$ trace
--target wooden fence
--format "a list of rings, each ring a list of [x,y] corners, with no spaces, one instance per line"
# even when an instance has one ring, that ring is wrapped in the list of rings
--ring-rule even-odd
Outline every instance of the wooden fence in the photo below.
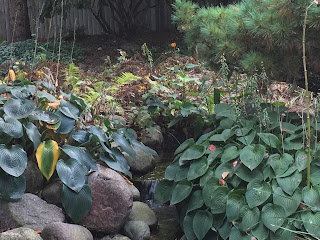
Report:
[[[30,22],[31,32],[37,35],[39,39],[46,39],[49,37],[59,36],[62,25],[62,34],[65,35],[74,30],[83,27],[85,30],[85,34],[90,35],[100,35],[104,34],[102,29],[90,10],[80,9],[71,9],[71,10],[66,19],[61,19],[61,16],[57,15],[51,19],[47,19],[42,23],[38,20],[45,0],[28,0],[28,9]],[[172,29],[171,18],[171,9],[167,2],[168,1],[151,0],[151,5],[158,4],[158,6],[147,11],[144,18],[146,28],[152,31],[158,31]],[[9,23],[9,17],[8,4],[10,0],[0,0],[0,40],[5,40],[11,42],[12,30]],[[113,30],[117,30],[117,24],[111,17],[111,10],[106,7],[102,10]]]

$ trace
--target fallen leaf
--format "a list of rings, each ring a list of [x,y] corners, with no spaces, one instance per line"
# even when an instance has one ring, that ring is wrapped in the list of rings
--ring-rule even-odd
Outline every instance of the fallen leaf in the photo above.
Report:
[[[222,175],[222,179],[224,179],[228,176],[229,172],[223,172]]]
[[[233,163],[233,167],[236,167],[238,162],[239,161],[234,161]]]
[[[48,107],[49,106],[55,109],[59,109],[58,108],[60,105],[60,100],[56,100],[56,101],[52,103],[48,103]]]

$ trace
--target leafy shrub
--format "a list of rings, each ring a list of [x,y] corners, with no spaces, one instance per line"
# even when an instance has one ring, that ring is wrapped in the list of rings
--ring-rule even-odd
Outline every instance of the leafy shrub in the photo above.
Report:
[[[91,193],[87,181],[89,171],[98,171],[96,161],[104,163],[113,169],[131,177],[128,164],[120,149],[128,153],[131,157],[135,158],[135,152],[131,146],[149,153],[155,155],[155,151],[141,144],[125,130],[114,133],[106,133],[102,127],[92,125],[88,127],[82,126],[81,121],[87,107],[84,101],[72,93],[68,94],[61,92],[59,98],[54,94],[54,87],[47,82],[39,81],[36,85],[28,81],[14,81],[11,85],[4,84],[0,85],[0,107],[0,193],[2,198],[9,201],[15,201],[21,198],[25,191],[26,181],[24,174],[28,161],[37,161],[40,170],[48,181],[56,169],[59,177],[63,183],[62,198],[62,204],[66,212],[74,222],[80,221],[89,211],[91,204]],[[111,147],[111,142],[115,142],[119,147]]]
[[[201,136],[196,141],[192,138],[188,139],[175,150],[176,157],[165,171],[165,179],[161,180],[156,189],[155,200],[159,203],[168,203],[177,205],[180,216],[180,224],[188,240],[200,239],[218,239],[218,235],[224,239],[236,240],[243,239],[281,239],[294,240],[296,235],[303,233],[315,238],[320,238],[319,196],[319,149],[316,136],[317,123],[313,124],[312,145],[311,183],[313,187],[306,187],[307,147],[305,143],[305,125],[294,125],[295,114],[284,112],[285,108],[280,109],[268,104],[262,104],[251,114],[240,117],[231,105],[221,103],[215,106],[212,125],[212,131]]]

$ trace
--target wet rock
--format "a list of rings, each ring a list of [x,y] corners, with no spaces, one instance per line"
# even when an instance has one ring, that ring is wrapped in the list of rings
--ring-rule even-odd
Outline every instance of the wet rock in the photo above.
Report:
[[[0,240],[42,240],[42,238],[33,230],[29,228],[19,227],[21,228],[18,228],[4,232],[0,234]]]
[[[27,167],[25,171],[26,183],[26,189],[25,191],[29,193],[37,193],[43,189],[44,182],[44,178],[37,165],[32,161],[28,161]]]
[[[139,201],[140,199],[140,191],[133,185],[129,185],[133,195],[133,201]]]
[[[145,222],[141,221],[129,221],[124,225],[123,230],[124,234],[133,240],[149,240],[150,238],[150,229],[149,227]]]
[[[124,236],[120,234],[116,234],[114,235],[110,235],[106,236],[99,240],[132,240],[126,236]]]
[[[42,193],[42,197],[49,203],[61,206],[61,199],[62,185],[63,185],[61,181],[56,181],[49,184],[43,189]]]
[[[131,213],[130,213],[128,221],[142,221],[146,223],[150,228],[155,228],[157,225],[157,218],[154,211],[145,203],[136,201],[132,203],[134,204],[133,205]]]
[[[92,200],[92,205],[90,211],[80,223],[90,230],[108,233],[111,234],[118,232],[125,222],[130,214],[133,202],[133,198],[132,193],[128,184],[120,174],[111,169],[98,165],[98,171],[91,174],[88,179],[88,183],[91,190]]]
[[[151,132],[147,132],[141,136],[141,142],[149,147],[153,149],[159,149],[159,148],[162,144],[164,140],[163,133],[162,135],[161,127],[157,125],[155,125],[154,128],[151,129]]]
[[[144,174],[149,172],[149,171],[153,170],[156,164],[156,162],[153,156],[153,155],[145,153],[145,152],[139,149],[135,149],[134,147],[134,151],[136,152],[136,159],[131,158],[127,153],[123,153],[126,158],[132,172],[139,174]]]
[[[93,237],[90,231],[84,227],[79,225],[74,224],[70,224],[58,222],[53,223],[49,224],[42,230],[41,237],[45,240],[93,240]]]
[[[63,222],[65,219],[62,209],[54,205],[46,203],[46,202],[35,195],[27,193],[17,202],[7,202],[1,201],[0,208],[6,208],[8,215],[0,215],[0,222],[7,221],[13,223],[13,227],[25,227],[33,229],[41,230],[48,224],[54,222]]]

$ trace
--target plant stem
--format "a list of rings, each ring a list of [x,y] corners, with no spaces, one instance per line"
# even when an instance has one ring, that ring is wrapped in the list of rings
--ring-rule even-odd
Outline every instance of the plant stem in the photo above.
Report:
[[[302,43],[303,45],[303,60],[304,74],[305,82],[306,98],[306,102],[307,122],[307,149],[308,147],[307,156],[307,186],[310,187],[310,167],[311,149],[310,140],[311,136],[310,117],[310,105],[309,107],[310,101],[310,96],[308,88],[308,82],[306,58],[306,47],[305,43],[306,39],[306,29],[307,21],[308,9],[312,6],[314,2],[312,2],[305,10],[304,20],[303,29]]]

